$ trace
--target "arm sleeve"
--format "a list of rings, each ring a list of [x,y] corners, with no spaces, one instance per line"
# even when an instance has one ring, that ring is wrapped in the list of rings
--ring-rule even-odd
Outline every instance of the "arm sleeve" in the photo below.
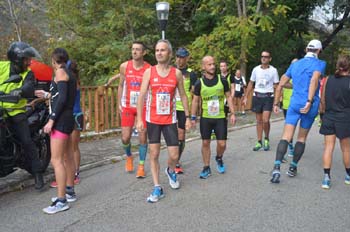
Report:
[[[201,83],[199,79],[198,79],[195,84],[194,89],[194,95],[199,96],[200,96],[201,88]]]
[[[23,82],[23,84],[21,88],[22,91],[21,96],[24,98],[34,98],[34,93],[35,87],[34,89],[35,83],[35,79],[34,75],[32,71],[29,71],[25,78]]]
[[[60,81],[57,83],[58,93],[58,98],[56,103],[52,110],[52,112],[49,118],[55,121],[59,116],[61,114],[68,99],[67,100],[68,88],[68,82],[66,81]]]

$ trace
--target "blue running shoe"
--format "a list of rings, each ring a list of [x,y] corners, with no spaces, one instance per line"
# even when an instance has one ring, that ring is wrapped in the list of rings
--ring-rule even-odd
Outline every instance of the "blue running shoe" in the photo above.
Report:
[[[167,168],[166,167],[165,172],[169,180],[169,185],[170,183],[171,188],[176,189],[178,189],[180,186],[180,184],[178,180],[177,179],[177,174],[174,172],[170,173],[169,170],[169,168]]]
[[[217,164],[217,171],[221,174],[225,173],[225,167],[222,159],[218,159],[216,160]]]
[[[203,168],[203,169],[199,176],[201,179],[207,179],[210,175],[211,177],[211,171],[210,167],[207,167]]]
[[[331,181],[328,175],[326,174],[325,173],[324,178],[322,182],[322,186],[320,186],[324,189],[330,189],[331,183]]]
[[[293,157],[294,155],[294,148],[292,143],[289,143],[288,146],[288,155],[289,157]]]
[[[151,203],[155,203],[156,202],[160,199],[164,197],[163,189],[159,186],[155,186],[153,189],[152,193],[150,195],[147,199],[147,202]]]
[[[280,170],[275,168],[272,172],[272,177],[270,181],[272,182],[270,183],[274,183],[276,184],[280,183],[280,179],[279,181],[281,175]]]
[[[350,185],[350,176],[348,175],[345,176],[345,181],[344,182],[345,184]]]

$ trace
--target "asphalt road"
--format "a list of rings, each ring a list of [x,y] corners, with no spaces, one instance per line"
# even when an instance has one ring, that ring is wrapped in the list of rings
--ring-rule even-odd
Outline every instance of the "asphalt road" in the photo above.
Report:
[[[265,231],[350,231],[349,215],[350,211],[349,196],[350,187],[344,184],[344,169],[341,159],[341,153],[338,145],[335,151],[332,173],[332,187],[329,191],[321,189],[321,181],[323,176],[322,161],[323,138],[318,133],[318,127],[314,126],[310,134],[305,153],[299,166],[297,177],[290,178],[283,174],[279,186],[269,183],[277,143],[281,134],[283,121],[271,124],[271,151],[252,151],[255,141],[255,126],[230,133],[224,160],[227,170],[226,174],[219,174],[215,169],[215,143],[212,143],[212,176],[205,180],[199,179],[198,175],[202,168],[201,152],[200,151],[201,141],[197,140],[187,143],[183,157],[183,166],[186,174],[180,176],[181,188],[177,190],[172,190],[164,173],[167,155],[166,150],[161,152],[161,180],[165,193],[165,198],[154,204],[147,203],[146,199],[152,189],[152,180],[150,175],[148,161],[146,168],[148,176],[142,180],[136,179],[134,174],[124,173],[124,161],[92,169],[82,173],[82,182],[76,189],[78,201],[70,204],[71,210],[54,215],[46,215],[40,210],[48,205],[51,197],[55,195],[55,190],[51,189],[38,193],[29,188],[19,192],[13,192],[0,196],[0,232],[15,231],[142,231]],[[282,169],[283,173],[287,170],[288,164],[283,164]]]

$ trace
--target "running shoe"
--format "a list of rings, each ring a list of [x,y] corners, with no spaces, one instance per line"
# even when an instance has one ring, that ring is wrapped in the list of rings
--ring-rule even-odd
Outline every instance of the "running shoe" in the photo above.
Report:
[[[48,214],[53,214],[64,211],[69,209],[69,207],[67,201],[63,202],[58,200],[57,198],[51,205],[43,209],[43,213],[44,212]]]
[[[344,182],[345,184],[350,185],[350,176],[348,175],[345,176],[345,181]]]
[[[291,166],[290,165],[288,172],[287,170],[287,175],[290,177],[295,177],[297,174],[297,167]]]
[[[156,202],[160,199],[164,197],[163,189],[159,186],[155,186],[153,189],[152,193],[150,195],[147,199],[147,202],[151,203],[155,203]]]
[[[75,175],[74,181],[74,185],[76,185],[80,184],[80,180],[81,182],[79,175]]]
[[[270,148],[269,140],[268,139],[264,139],[264,151],[268,151]]]
[[[288,146],[288,155],[289,157],[293,157],[294,153],[294,148],[292,143],[289,143]]]
[[[330,189],[331,185],[331,181],[328,175],[324,175],[324,178],[322,182],[322,186],[320,186],[324,189]]]
[[[217,171],[221,174],[225,173],[225,167],[222,159],[218,159],[216,160],[217,164]]]
[[[52,181],[50,184],[50,187],[53,188],[57,188],[58,185],[56,181]]]
[[[137,171],[136,178],[145,178],[146,176],[144,168],[144,165],[139,164],[138,167]]]
[[[180,164],[176,164],[175,171],[176,174],[183,174],[183,170],[181,165]]]
[[[166,167],[165,172],[169,180],[169,185],[170,183],[171,188],[176,189],[178,189],[180,186],[180,184],[178,180],[177,179],[177,174],[175,172],[169,173],[169,168],[167,168]]]
[[[257,151],[261,149],[262,148],[262,144],[259,142],[258,141],[253,149],[253,151]]]
[[[207,167],[203,168],[203,169],[199,176],[201,179],[207,179],[210,175],[211,177],[211,171],[210,167]]]
[[[126,157],[125,170],[127,172],[133,172],[134,169],[133,164],[133,158],[132,156],[128,156]]]
[[[70,202],[74,202],[78,199],[77,198],[75,193],[72,193],[70,194],[67,193],[65,194],[67,202],[72,203]],[[51,200],[53,202],[54,202],[59,198],[55,197],[52,197]]]
[[[272,172],[272,177],[270,181],[272,182],[270,183],[276,183],[276,184],[280,183],[280,179],[279,181],[281,175],[280,173],[280,169],[276,168],[274,168],[274,170]]]

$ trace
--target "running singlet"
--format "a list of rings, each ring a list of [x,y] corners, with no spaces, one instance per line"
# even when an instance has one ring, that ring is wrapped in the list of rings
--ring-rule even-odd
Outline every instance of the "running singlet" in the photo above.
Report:
[[[172,67],[170,69],[168,76],[162,77],[157,73],[156,66],[152,66],[151,69],[149,85],[149,90],[146,105],[146,121],[151,123],[165,125],[176,123],[177,120],[176,115],[176,109],[175,105],[176,103],[175,98],[175,94],[177,86],[176,72],[176,68]]]
[[[125,71],[125,79],[123,89],[122,97],[121,101],[122,107],[127,107],[136,108],[138,96],[139,96],[142,79],[144,73],[146,69],[148,69],[151,65],[146,62],[144,62],[144,64],[142,68],[138,69],[138,70],[133,67],[133,63],[132,60],[129,60]]]
[[[193,71],[189,68],[186,69],[186,74],[182,74],[183,76],[183,82],[186,95],[188,99],[189,108],[191,105],[192,98],[191,91],[191,84],[190,73]],[[176,92],[176,110],[179,111],[184,111],[184,107],[183,107],[180,95],[177,89]]]
[[[211,87],[206,86],[202,78],[200,79],[201,85],[201,90],[200,95],[202,99],[202,117],[205,118],[225,118],[224,105],[225,96],[224,87],[223,82],[222,84],[221,78],[217,78],[218,80],[217,84]]]

